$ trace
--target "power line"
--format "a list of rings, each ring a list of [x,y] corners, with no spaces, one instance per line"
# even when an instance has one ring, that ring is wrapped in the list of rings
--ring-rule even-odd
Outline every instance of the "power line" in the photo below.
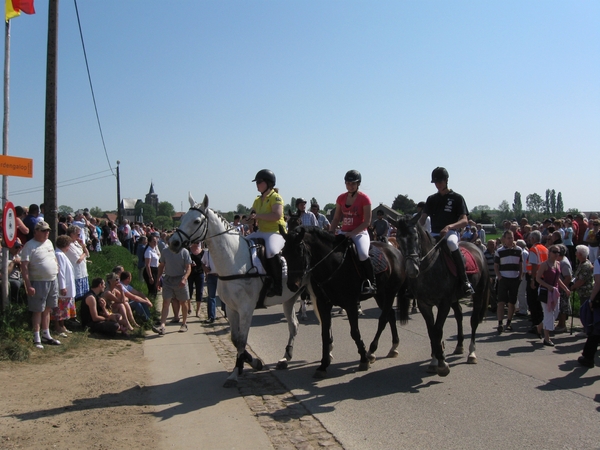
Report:
[[[80,20],[77,3],[77,0],[74,0],[76,14],[84,56],[88,78],[92,97],[96,116],[102,143],[109,168],[114,176],[107,151],[100,121],[93,87],[87,56],[83,35]]]
[[[87,177],[110,171],[106,170],[104,171],[82,177],[75,178],[58,183],[57,188],[61,188],[70,186],[89,182],[115,176],[111,174],[93,178],[88,178]],[[21,195],[43,191],[45,187],[41,186],[26,189],[14,191],[11,192],[11,196],[16,196]],[[83,178],[87,178],[79,182],[70,183],[68,182],[82,179]]]

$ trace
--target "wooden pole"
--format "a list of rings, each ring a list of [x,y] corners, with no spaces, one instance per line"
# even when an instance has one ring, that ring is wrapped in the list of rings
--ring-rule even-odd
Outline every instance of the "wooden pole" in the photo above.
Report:
[[[3,155],[8,155],[9,140],[8,139],[9,132],[10,98],[9,91],[10,83],[10,28],[11,20],[5,21],[5,47],[4,70],[4,106],[3,129],[3,140],[2,145]],[[2,309],[5,310],[9,304],[9,289],[10,285],[8,281],[8,265],[9,251],[7,247],[2,246],[2,280],[7,280],[2,285]],[[3,175],[2,180],[2,212],[8,198],[8,176]]]
[[[47,63],[46,80],[45,136],[44,189],[45,220],[52,229],[49,237],[52,242],[56,242],[57,232],[57,117],[57,76],[58,30],[58,0],[49,0],[48,23]]]

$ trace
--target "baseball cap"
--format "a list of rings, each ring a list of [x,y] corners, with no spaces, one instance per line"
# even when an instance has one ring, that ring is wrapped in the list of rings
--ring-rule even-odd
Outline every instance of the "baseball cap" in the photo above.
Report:
[[[42,221],[37,222],[37,223],[35,226],[34,230],[40,230],[42,231],[51,230],[51,229],[48,223],[42,220]]]

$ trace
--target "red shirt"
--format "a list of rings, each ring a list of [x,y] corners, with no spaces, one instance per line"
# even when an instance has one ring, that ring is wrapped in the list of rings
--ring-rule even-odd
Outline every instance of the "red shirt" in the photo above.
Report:
[[[336,201],[337,207],[341,208],[342,214],[342,226],[341,230],[345,232],[353,231],[356,228],[364,221],[364,206],[371,205],[370,198],[365,194],[359,191],[358,191],[353,204],[348,208],[345,203],[348,194],[344,193],[339,196]]]

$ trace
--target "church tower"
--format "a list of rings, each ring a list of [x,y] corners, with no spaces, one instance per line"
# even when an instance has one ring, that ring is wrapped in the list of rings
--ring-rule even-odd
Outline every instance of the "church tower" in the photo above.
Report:
[[[158,196],[154,191],[153,183],[151,182],[150,188],[148,193],[145,198],[145,203],[154,207],[155,211],[159,212],[158,211],[158,202],[159,204]]]

